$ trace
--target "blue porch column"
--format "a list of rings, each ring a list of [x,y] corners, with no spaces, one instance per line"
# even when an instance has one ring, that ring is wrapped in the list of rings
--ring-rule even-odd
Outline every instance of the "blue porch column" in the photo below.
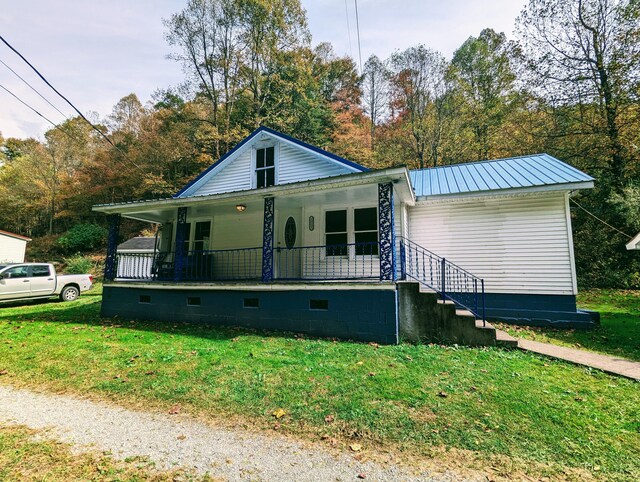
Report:
[[[379,255],[380,261],[380,281],[388,280],[396,281],[396,261],[395,238],[394,213],[393,192],[393,183],[378,183],[378,203],[379,225],[379,235],[380,251]]]
[[[274,197],[268,197],[264,199],[263,241],[262,258],[262,282],[269,282],[273,280],[273,248],[274,226]]]
[[[174,261],[174,281],[180,281],[183,276],[183,269],[185,265],[185,259],[186,255],[184,247],[185,235],[189,236],[185,231],[187,219],[187,208],[185,207],[178,208],[176,226],[176,237]]]
[[[120,214],[112,214],[108,215],[108,228],[107,249],[104,272],[104,279],[107,281],[111,281],[116,278],[117,270],[117,249],[121,216]]]

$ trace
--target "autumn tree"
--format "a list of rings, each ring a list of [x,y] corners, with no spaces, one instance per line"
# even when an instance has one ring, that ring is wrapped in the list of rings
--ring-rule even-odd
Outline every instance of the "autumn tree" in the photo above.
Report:
[[[606,166],[606,173],[615,189],[620,191],[624,186],[627,167],[633,155],[623,140],[623,130],[639,119],[630,111],[638,100],[638,84],[640,77],[640,3],[634,0],[581,0],[568,2],[561,0],[531,0],[518,19],[518,31],[524,54],[528,61],[529,75],[526,82],[558,112],[570,116],[569,120],[577,126],[570,134],[577,136],[586,135],[593,137],[592,147],[584,152],[585,156],[598,156],[598,162]]]
[[[398,110],[400,116],[404,117],[414,141],[414,153],[420,168],[424,168],[428,164],[435,166],[439,164],[441,143],[447,120],[451,88],[446,76],[448,64],[442,55],[437,52],[420,45],[395,54],[390,58],[393,69],[392,88],[394,97],[393,102]]]
[[[362,77],[362,83],[363,95],[362,100],[364,111],[368,117],[370,125],[370,146],[372,151],[375,151],[375,141],[376,127],[385,120],[388,113],[389,93],[389,78],[390,74],[385,62],[381,61],[376,55],[371,55],[364,65]]]

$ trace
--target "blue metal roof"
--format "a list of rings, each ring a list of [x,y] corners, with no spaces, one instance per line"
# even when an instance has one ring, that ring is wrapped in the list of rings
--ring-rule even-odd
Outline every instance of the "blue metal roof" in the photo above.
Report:
[[[536,187],[572,183],[588,182],[595,180],[581,171],[547,154],[542,153],[533,155],[493,160],[474,162],[410,171],[410,178],[417,197],[477,192],[506,189]]]
[[[217,161],[184,186],[184,187],[173,196],[174,198],[187,197],[183,194],[190,189],[193,185],[199,181],[257,135],[262,132],[266,132],[270,134],[287,140],[340,163],[352,168],[357,171],[365,172],[370,169],[329,152],[307,143],[272,129],[265,126],[260,126]]]

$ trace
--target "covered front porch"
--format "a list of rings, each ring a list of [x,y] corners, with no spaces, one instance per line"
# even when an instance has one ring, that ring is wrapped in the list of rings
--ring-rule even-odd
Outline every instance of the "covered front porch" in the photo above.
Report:
[[[240,192],[185,198],[148,201],[101,206],[95,207],[109,216],[109,238],[104,280],[119,283],[138,281],[166,284],[236,282],[256,283],[349,281],[390,282],[398,277],[396,233],[402,234],[406,228],[406,217],[402,215],[406,205],[414,200],[406,169],[396,168]],[[153,253],[116,253],[121,217],[160,224]]]

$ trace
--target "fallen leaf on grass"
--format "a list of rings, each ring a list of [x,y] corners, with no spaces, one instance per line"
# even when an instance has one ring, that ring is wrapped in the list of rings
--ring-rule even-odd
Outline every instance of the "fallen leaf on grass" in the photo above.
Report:
[[[178,404],[170,408],[170,409],[168,412],[169,414],[174,415],[180,413],[181,409],[181,406]]]
[[[441,390],[438,394],[438,396],[444,398],[448,397],[448,394],[446,392],[442,391]]]
[[[276,410],[271,414],[277,419],[279,419],[285,416],[286,415],[286,411],[284,409],[280,408]]]
[[[362,361],[358,361],[357,363],[356,361],[356,365],[362,365],[365,363]]]
[[[349,446],[349,447],[352,451],[357,452],[361,451],[362,449],[362,445],[358,443],[354,443],[350,445]]]
[[[373,377],[377,374],[374,372],[369,372],[368,375],[369,377]]]
[[[179,440],[181,440],[181,441],[186,439],[186,436],[184,435],[180,435],[176,438]]]
[[[4,369],[2,370],[0,370],[0,376],[2,375],[6,375],[8,374],[8,370]]]
[[[335,418],[335,416],[330,414],[330,415],[325,416],[324,420],[325,420],[326,423],[330,423],[334,422]]]
[[[366,478],[366,474],[364,473],[359,473],[357,476],[357,478],[361,479],[365,479]]]

